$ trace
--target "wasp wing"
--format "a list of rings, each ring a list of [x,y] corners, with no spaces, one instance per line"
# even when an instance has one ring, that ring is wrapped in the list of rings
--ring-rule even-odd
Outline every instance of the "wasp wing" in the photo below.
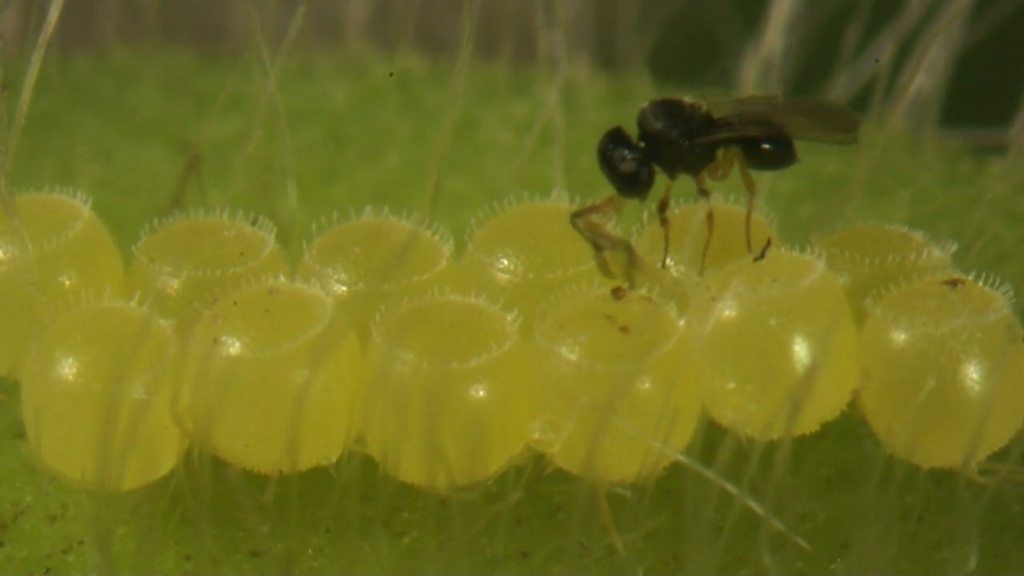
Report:
[[[814,99],[786,99],[776,96],[752,96],[733,100],[725,104],[724,113],[718,117],[721,127],[711,138],[723,141],[745,136],[758,136],[770,131],[772,127],[781,127],[787,134],[796,139],[837,144],[851,144],[856,142],[860,119],[856,112],[843,105]]]
[[[780,136],[792,137],[788,130],[784,128],[781,121],[755,117],[743,118],[730,116],[719,119],[719,123],[712,133],[690,140],[691,145],[710,145],[714,146],[736,144],[746,140],[768,138]]]

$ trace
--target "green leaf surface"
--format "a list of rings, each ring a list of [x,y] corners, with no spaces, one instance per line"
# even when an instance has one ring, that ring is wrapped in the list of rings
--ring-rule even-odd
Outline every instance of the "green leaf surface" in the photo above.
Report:
[[[202,454],[190,454],[172,476],[131,494],[95,494],[76,491],[49,477],[33,460],[21,425],[18,384],[2,380],[0,394],[0,572],[21,574],[106,573],[538,573],[959,573],[1024,573],[1024,486],[1019,478],[1020,438],[990,460],[1010,467],[987,483],[948,471],[925,472],[885,455],[854,408],[812,436],[768,445],[746,442],[707,422],[687,454],[740,487],[811,544],[806,551],[740,504],[738,499],[680,464],[649,484],[612,489],[607,498],[626,553],[617,553],[591,487],[529,455],[489,483],[445,495],[429,494],[389,479],[365,456],[349,454],[331,468],[271,480],[242,472]],[[144,224],[169,212],[178,197],[183,207],[231,207],[264,214],[278,224],[280,241],[294,258],[315,220],[371,205],[422,214],[429,215],[461,239],[475,213],[494,202],[522,193],[546,194],[560,186],[578,199],[597,199],[611,193],[595,163],[594,146],[605,129],[619,123],[630,129],[637,107],[654,94],[644,81],[572,68],[561,92],[550,75],[533,69],[480,64],[469,67],[459,94],[453,65],[412,56],[296,54],[285,60],[278,79],[279,109],[257,58],[167,51],[84,55],[51,60],[44,67],[11,178],[16,189],[69,185],[87,192],[128,258]],[[800,146],[800,163],[784,172],[757,175],[761,204],[776,214],[783,237],[799,243],[848,223],[867,221],[902,223],[959,243],[958,267],[999,275],[1018,291],[1024,286],[1022,173],[999,157],[979,157],[935,137],[908,136],[892,124],[868,123],[856,147]],[[738,177],[715,189],[718,195],[740,194]],[[694,194],[689,181],[674,186],[678,198]],[[635,222],[647,207],[634,206],[625,217]],[[297,193],[297,207],[289,204],[289,182]]]

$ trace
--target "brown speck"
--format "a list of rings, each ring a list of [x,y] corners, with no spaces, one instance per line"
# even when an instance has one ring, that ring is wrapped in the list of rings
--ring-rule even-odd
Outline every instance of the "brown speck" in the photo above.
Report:
[[[966,283],[966,279],[959,277],[952,277],[942,281],[941,284],[949,288],[954,290],[963,287]]]
[[[631,333],[631,327],[627,325],[623,324],[618,326],[618,330],[621,334],[626,335],[632,334]]]
[[[623,300],[628,294],[628,290],[623,286],[617,286],[612,288],[610,293],[612,297],[616,300]]]

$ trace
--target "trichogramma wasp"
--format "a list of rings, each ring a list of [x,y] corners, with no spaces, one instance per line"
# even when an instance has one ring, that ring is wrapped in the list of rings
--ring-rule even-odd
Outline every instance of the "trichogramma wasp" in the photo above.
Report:
[[[608,229],[598,218],[610,214],[620,214],[627,199],[645,200],[654,184],[657,168],[664,172],[669,181],[657,205],[658,218],[665,237],[661,266],[666,267],[668,254],[670,191],[677,176],[685,173],[694,179],[699,196],[706,201],[711,197],[706,180],[723,181],[737,166],[747,192],[746,235],[747,250],[751,253],[750,224],[757,189],[749,170],[780,170],[793,164],[797,158],[793,139],[839,144],[856,143],[860,118],[846,106],[814,100],[790,100],[768,96],[739,98],[727,104],[727,113],[717,116],[703,103],[688,99],[663,98],[650,101],[640,109],[637,118],[638,133],[635,140],[621,125],[608,129],[598,144],[598,161],[603,173],[616,190],[616,195],[577,210],[571,216],[572,226],[593,246],[598,267],[607,277],[616,277],[604,254],[611,250],[624,250],[627,259],[624,280],[629,288],[633,288],[638,257],[632,245]],[[702,253],[701,274],[714,230],[714,216],[709,204],[706,218],[707,232]]]

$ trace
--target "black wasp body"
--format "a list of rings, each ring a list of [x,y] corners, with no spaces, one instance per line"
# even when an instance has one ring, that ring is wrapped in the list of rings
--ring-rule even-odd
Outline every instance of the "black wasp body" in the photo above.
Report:
[[[731,145],[738,147],[747,166],[756,170],[776,170],[788,167],[796,161],[796,153],[792,138],[783,127],[767,118],[715,118],[703,104],[689,100],[665,98],[651,101],[641,109],[637,117],[638,135],[636,141],[620,126],[608,130],[598,144],[598,160],[602,171],[619,194],[628,198],[645,199],[653,186],[655,166],[673,180],[683,173],[696,179],[717,161],[720,148]]]
[[[576,211],[572,217],[572,225],[593,246],[599,267],[607,276],[615,276],[603,255],[608,250],[624,250],[627,257],[626,281],[632,287],[637,257],[631,245],[590,218],[595,215],[621,212],[624,199],[646,200],[659,170],[670,180],[657,206],[660,222],[665,232],[665,250],[662,260],[663,268],[667,260],[671,182],[684,173],[693,179],[702,198],[710,199],[706,180],[723,181],[737,166],[748,193],[746,240],[750,252],[750,222],[756,189],[748,170],[781,170],[797,161],[794,138],[834,143],[855,143],[859,120],[853,112],[843,106],[810,100],[784,100],[773,97],[752,97],[733,101],[727,113],[717,117],[702,103],[687,99],[663,98],[651,101],[641,108],[637,117],[637,135],[635,139],[621,126],[610,128],[598,142],[598,164],[617,195]],[[714,228],[713,214],[709,206],[707,214],[708,231],[704,246],[701,273]]]

